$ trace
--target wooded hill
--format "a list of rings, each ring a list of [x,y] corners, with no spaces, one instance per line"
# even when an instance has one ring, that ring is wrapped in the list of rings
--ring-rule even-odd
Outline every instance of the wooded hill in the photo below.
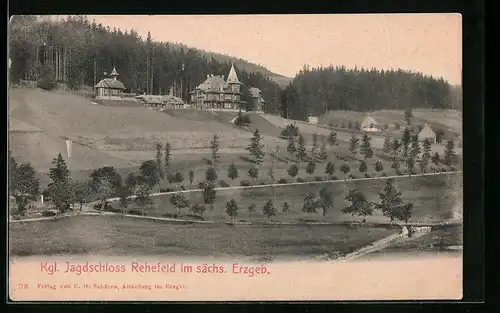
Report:
[[[282,93],[282,116],[302,120],[309,116],[318,116],[332,110],[354,111],[401,110],[412,108],[452,109],[461,110],[462,104],[461,87],[452,86],[441,78],[437,79],[423,74],[400,70],[352,69],[331,66],[324,68],[312,68],[304,67]]]
[[[37,80],[44,67],[49,67],[53,70],[58,81],[67,83],[71,89],[77,89],[82,85],[93,86],[116,66],[120,79],[131,92],[143,91],[149,94],[165,94],[174,86],[176,94],[186,100],[190,91],[206,79],[207,74],[227,76],[231,66],[230,57],[221,62],[215,58],[207,59],[207,54],[191,48],[179,48],[179,45],[166,42],[153,42],[149,33],[145,41],[133,30],[124,32],[91,22],[82,16],[73,16],[61,21],[50,21],[33,16],[14,16],[10,23],[9,54],[12,62],[11,73],[11,81],[15,83],[22,79],[27,80]],[[250,72],[237,66],[244,64],[250,69],[248,62],[236,61],[235,65],[239,79],[245,85],[242,91],[247,97],[246,89],[251,86],[261,89],[263,97],[267,102],[266,108],[271,111],[278,106],[277,102],[281,88],[258,67],[254,66],[256,72]]]

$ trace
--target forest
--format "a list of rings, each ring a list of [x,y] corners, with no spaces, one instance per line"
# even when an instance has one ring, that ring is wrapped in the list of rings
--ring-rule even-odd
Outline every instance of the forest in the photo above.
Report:
[[[357,111],[393,110],[403,110],[409,108],[452,109],[461,110],[461,87],[452,86],[441,78],[437,79],[433,77],[402,70],[352,69],[347,69],[343,66],[311,68],[305,66],[284,90],[281,96],[281,109],[283,117],[303,120],[309,116],[319,116],[330,110]]]
[[[144,40],[135,30],[124,31],[90,21],[84,16],[69,16],[64,20],[52,21],[36,16],[14,16],[10,23],[9,52],[12,63],[10,78],[14,83],[24,80],[36,81],[47,67],[54,71],[57,81],[66,83],[69,88],[77,90],[82,86],[93,86],[116,66],[120,79],[131,93],[167,94],[172,87],[175,94],[187,101],[189,92],[206,79],[207,74],[227,75],[231,65],[229,61],[221,62],[203,51],[168,42],[154,42],[149,34]],[[248,101],[248,86],[259,87],[266,102],[265,110],[269,113],[276,113],[289,118],[304,120],[309,116],[318,116],[330,110],[344,110],[367,111],[388,109],[425,108],[462,110],[462,94],[461,87],[451,85],[442,79],[404,70],[348,69],[342,66],[335,66],[312,68],[304,66],[290,84],[283,89],[271,78],[261,72],[243,69],[236,66],[239,79],[244,84],[242,100]]]
[[[88,21],[85,16],[69,16],[64,20],[52,21],[35,16],[14,16],[10,23],[9,52],[12,63],[10,75],[13,83],[23,80],[37,81],[45,65],[53,68],[57,81],[66,83],[70,89],[76,90],[83,86],[93,86],[115,67],[120,75],[120,79],[128,89],[128,92],[145,92],[149,94],[167,94],[170,88],[175,88],[175,94],[186,100],[190,91],[205,80],[208,74],[228,76],[231,65],[229,61],[219,62],[214,58],[209,58],[198,50],[167,42],[154,42],[149,34],[144,41],[135,30],[124,31]],[[247,88],[253,86],[261,89],[262,95],[267,102],[266,109],[272,111],[279,107],[277,103],[281,89],[273,80],[259,72],[249,72],[236,66],[238,77],[244,85],[242,89],[243,101],[248,96]]]

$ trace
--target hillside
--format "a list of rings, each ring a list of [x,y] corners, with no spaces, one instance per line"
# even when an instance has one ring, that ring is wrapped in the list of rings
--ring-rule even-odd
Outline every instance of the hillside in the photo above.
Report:
[[[280,86],[284,87],[289,84],[293,79],[282,75],[272,72],[262,65],[253,63],[243,59],[219,53],[206,51],[192,47],[189,47],[183,44],[177,43],[173,43],[172,46],[177,49],[183,49],[185,53],[191,49],[194,50],[209,61],[213,58],[215,60],[220,63],[229,63],[234,62],[234,65],[239,69],[252,73],[260,73],[265,76],[267,76]]]
[[[104,106],[93,103],[84,97],[70,92],[56,91],[47,92],[38,89],[14,88],[10,91],[9,111],[10,119],[10,148],[14,157],[22,162],[32,162],[36,169],[42,172],[48,170],[54,157],[60,152],[66,157],[65,139],[73,140],[72,156],[69,161],[70,168],[76,170],[87,170],[109,165],[119,168],[134,166],[145,160],[154,158],[154,147],[157,142],[164,144],[168,141],[171,145],[174,153],[192,154],[207,150],[215,133],[219,134],[221,153],[233,153],[240,152],[247,146],[251,133],[247,130],[239,128],[229,122],[237,113],[196,111],[188,109],[167,110],[163,112],[135,106]],[[270,136],[264,136],[265,141],[274,147],[279,140]]]

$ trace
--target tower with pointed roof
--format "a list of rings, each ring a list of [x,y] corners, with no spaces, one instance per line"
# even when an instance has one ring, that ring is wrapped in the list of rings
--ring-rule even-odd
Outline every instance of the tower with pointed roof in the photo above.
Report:
[[[117,79],[117,78],[119,75],[117,72],[115,67],[113,67],[113,69],[110,75],[109,75],[115,82]]]
[[[240,87],[242,84],[239,80],[237,76],[236,71],[234,67],[234,63],[232,63],[231,66],[227,79],[227,83],[233,93],[240,93]]]

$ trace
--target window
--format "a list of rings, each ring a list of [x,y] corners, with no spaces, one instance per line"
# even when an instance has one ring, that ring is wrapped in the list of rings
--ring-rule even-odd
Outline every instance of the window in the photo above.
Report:
[[[231,103],[224,103],[224,108],[227,109],[231,109],[232,108]]]

